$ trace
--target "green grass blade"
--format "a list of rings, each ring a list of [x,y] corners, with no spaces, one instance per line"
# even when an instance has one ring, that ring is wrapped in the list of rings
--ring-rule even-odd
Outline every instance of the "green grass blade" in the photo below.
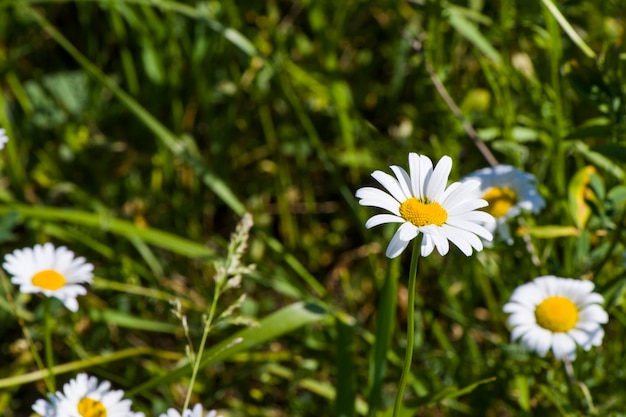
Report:
[[[466,19],[466,17],[459,13],[457,9],[448,9],[449,15],[448,19],[451,26],[452,26],[464,37],[475,46],[495,63],[499,66],[502,62],[502,58],[498,52],[481,32],[475,24]]]
[[[583,40],[569,23],[566,18],[562,15],[560,11],[556,6],[551,0],[542,0],[542,2],[553,16],[558,23],[565,32],[570,38],[588,58],[596,59],[597,57],[595,53]]]
[[[356,355],[355,350],[355,345],[354,320],[349,317],[345,318],[340,316],[335,319],[335,326],[337,333],[336,343],[337,357],[337,374],[335,408],[335,415],[339,417],[355,417],[355,409],[356,389],[355,384],[356,380],[354,359]]]
[[[296,330],[300,327],[314,323],[328,317],[326,310],[317,304],[307,303],[294,303],[260,320],[257,326],[244,329],[225,339],[205,352],[200,365],[201,369],[228,358],[238,353],[246,351],[258,345],[272,340]],[[128,394],[133,395],[178,379],[187,374],[191,374],[191,365],[188,363],[169,372],[165,375],[154,378],[131,390]]]
[[[58,375],[75,371],[83,370],[108,363],[142,355],[149,355],[158,356],[170,359],[179,359],[181,355],[177,353],[156,350],[150,347],[138,347],[121,350],[110,354],[95,356],[88,359],[80,360],[58,365],[53,368],[54,375]],[[42,370],[33,372],[26,374],[0,379],[0,389],[32,382],[42,380],[47,377],[48,373],[47,368]]]
[[[51,221],[62,221],[85,226],[94,227],[132,239],[138,238],[152,245],[192,258],[203,258],[214,259],[215,253],[205,246],[170,233],[155,229],[139,227],[130,222],[101,215],[78,210],[54,208],[50,207],[36,207],[21,205],[0,205],[0,215],[4,215],[10,212],[14,211],[26,218],[32,218]]]
[[[375,340],[373,350],[372,359],[370,363],[369,376],[369,384],[370,382],[368,402],[369,406],[369,416],[374,416],[376,412],[381,406],[382,394],[382,388],[387,362],[387,355],[394,329],[397,300],[397,289],[400,269],[399,268],[399,260],[396,258],[390,262],[381,292],[380,299],[377,311]]]

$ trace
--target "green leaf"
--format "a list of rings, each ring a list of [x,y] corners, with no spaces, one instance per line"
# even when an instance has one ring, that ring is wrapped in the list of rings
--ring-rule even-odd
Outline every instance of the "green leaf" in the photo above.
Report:
[[[337,336],[335,344],[337,353],[337,374],[335,404],[335,410],[334,415],[341,417],[355,417],[356,381],[355,365],[354,361],[356,356],[355,340],[354,321],[351,317],[345,317],[338,316],[335,321],[335,327],[337,331]]]
[[[244,329],[231,336],[204,352],[200,365],[201,370],[216,363],[225,360],[238,353],[247,351],[263,343],[267,342],[294,331],[303,326],[312,324],[328,317],[327,311],[321,306],[316,304],[299,302],[288,306],[260,320],[257,326]],[[187,374],[191,374],[191,365],[187,360],[183,365],[170,371],[165,375],[154,378],[128,392],[129,397],[136,394],[178,379]]]
[[[435,403],[447,399],[452,399],[464,395],[469,394],[479,386],[488,383],[495,381],[496,377],[488,377],[475,382],[462,388],[452,387],[446,387],[440,391],[415,400],[407,401],[403,409],[403,414],[414,416],[416,411],[421,407],[425,405]],[[406,413],[406,411],[410,411],[410,413]]]
[[[215,253],[205,246],[195,242],[164,231],[137,226],[131,222],[83,211],[40,206],[34,207],[23,205],[0,205],[0,215],[14,211],[26,218],[32,218],[51,221],[59,221],[93,227],[124,236],[131,240],[138,238],[152,245],[186,256],[194,258],[207,258],[211,259],[215,257]]]
[[[591,176],[597,172],[594,166],[586,166],[578,171],[572,178],[568,185],[568,202],[570,214],[576,225],[580,229],[584,228],[591,214],[591,210],[587,202],[588,199],[593,197],[588,187]]]
[[[623,180],[626,178],[626,174],[621,166],[614,163],[611,159],[600,153],[592,150],[585,144],[581,142],[577,142],[573,148],[578,152],[583,155],[586,159],[598,167],[613,175],[613,176],[619,180]]]
[[[10,211],[0,218],[0,243],[15,240],[15,236],[12,231],[20,222],[19,214],[14,211]]]
[[[572,226],[550,225],[544,226],[529,226],[521,228],[518,232],[518,234],[528,234],[534,237],[539,238],[544,238],[549,239],[563,237],[575,237],[579,235],[580,231],[576,228]]]
[[[451,26],[452,26],[464,37],[475,46],[495,63],[500,66],[502,60],[500,54],[496,50],[480,31],[476,25],[470,21],[455,8],[448,8],[448,20]]]

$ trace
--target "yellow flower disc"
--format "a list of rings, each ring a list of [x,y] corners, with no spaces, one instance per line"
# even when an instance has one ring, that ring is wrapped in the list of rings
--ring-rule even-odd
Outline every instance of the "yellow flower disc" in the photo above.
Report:
[[[542,327],[553,332],[566,332],[574,328],[578,320],[578,308],[571,300],[565,297],[553,296],[545,299],[536,307],[535,312],[536,322]]]
[[[413,197],[401,203],[399,210],[402,218],[418,227],[421,227],[433,224],[441,227],[449,217],[445,209],[437,202],[426,203],[419,201],[417,198]]]
[[[107,417],[107,412],[106,407],[99,401],[88,398],[83,398],[79,401],[77,409],[79,414],[83,417]]]
[[[65,277],[61,274],[54,270],[44,270],[35,274],[32,279],[32,284],[41,288],[49,290],[56,290],[64,286],[66,283]]]
[[[505,187],[495,187],[490,189],[483,195],[482,199],[486,200],[489,205],[483,209],[494,217],[497,218],[501,217],[507,214],[511,207],[517,203],[517,195],[512,189]]]

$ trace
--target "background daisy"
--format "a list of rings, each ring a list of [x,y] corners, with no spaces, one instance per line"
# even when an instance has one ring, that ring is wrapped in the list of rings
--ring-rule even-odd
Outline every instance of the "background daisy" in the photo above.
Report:
[[[215,410],[211,410],[205,415],[203,415],[203,408],[201,404],[196,404],[192,409],[188,409],[184,410],[182,416],[181,416],[180,412],[173,408],[170,408],[166,413],[162,413],[159,417],[220,417]]]
[[[476,191],[476,197],[486,200],[490,205],[483,210],[492,215],[497,221],[486,226],[492,233],[497,233],[510,245],[513,241],[507,221],[525,211],[533,213],[537,213],[545,206],[545,202],[537,190],[535,177],[531,174],[519,170],[512,166],[499,164],[493,167],[483,168],[468,175],[461,181],[479,181],[480,186]]]
[[[492,233],[481,224],[489,224],[494,221],[492,216],[486,212],[477,210],[487,205],[486,201],[475,197],[475,191],[480,185],[477,181],[457,182],[445,188],[452,165],[451,157],[443,156],[434,169],[431,160],[425,156],[410,152],[409,157],[410,174],[400,167],[390,166],[396,178],[381,171],[375,171],[372,175],[387,191],[371,187],[364,187],[357,190],[356,195],[361,205],[383,208],[392,214],[375,214],[365,224],[369,228],[386,223],[402,223],[387,247],[386,255],[390,258],[395,258],[402,253],[410,241],[422,233],[421,256],[428,256],[435,247],[442,256],[449,251],[449,242],[453,243],[467,256],[471,255],[473,250],[481,251],[483,247],[480,237],[486,240],[492,240]]]
[[[50,242],[43,245],[36,245],[32,248],[19,249],[10,254],[5,255],[3,267],[12,277],[10,282],[20,286],[20,291],[24,293],[41,293],[49,297],[54,297],[62,301],[68,309],[75,312],[78,308],[77,296],[86,294],[86,289],[80,283],[91,283],[93,276],[93,265],[86,262],[84,257],[75,257],[74,253],[63,246],[56,248]]]
[[[111,390],[109,381],[98,382],[96,377],[81,373],[76,378],[63,385],[63,391],[49,396],[48,400],[39,399],[31,408],[42,417],[50,417],[54,416],[65,417],[100,417],[104,416],[127,417],[144,417],[143,412],[134,412],[130,410],[132,403],[129,399],[122,399],[124,394],[123,390]]]
[[[594,286],[592,282],[552,276],[543,276],[516,288],[508,303],[504,305],[503,310],[510,314],[507,323],[512,327],[511,340],[520,340],[522,344],[535,351],[542,357],[551,349],[555,357],[559,359],[567,357],[571,360],[575,359],[577,344],[587,351],[593,346],[600,346],[605,332],[600,325],[608,322],[608,315],[601,305],[605,301],[600,294],[593,292]]]
[[[0,128],[0,150],[4,148],[5,145],[9,140],[8,136],[6,134],[6,130],[2,128]]]

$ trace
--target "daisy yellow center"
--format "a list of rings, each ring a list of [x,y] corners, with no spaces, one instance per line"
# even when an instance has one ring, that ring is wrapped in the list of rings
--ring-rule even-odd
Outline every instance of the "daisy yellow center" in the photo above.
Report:
[[[565,297],[553,296],[545,299],[536,307],[535,312],[536,322],[542,327],[553,332],[566,332],[574,328],[578,320],[578,308],[571,300]]]
[[[44,270],[37,273],[32,277],[32,284],[38,287],[48,290],[56,290],[64,286],[66,283],[65,277],[61,274],[54,270]]]
[[[421,227],[433,224],[438,226],[442,226],[448,218],[448,214],[444,208],[437,202],[423,202],[414,197],[413,197],[403,202],[400,206],[399,211],[402,218],[416,226]]]
[[[507,187],[493,187],[484,194],[482,198],[487,201],[489,205],[483,209],[494,217],[497,218],[501,217],[507,214],[511,207],[517,203],[517,195],[513,190]]]
[[[100,401],[89,398],[82,398],[79,402],[77,408],[79,414],[83,417],[107,417],[107,412],[106,408]]]

